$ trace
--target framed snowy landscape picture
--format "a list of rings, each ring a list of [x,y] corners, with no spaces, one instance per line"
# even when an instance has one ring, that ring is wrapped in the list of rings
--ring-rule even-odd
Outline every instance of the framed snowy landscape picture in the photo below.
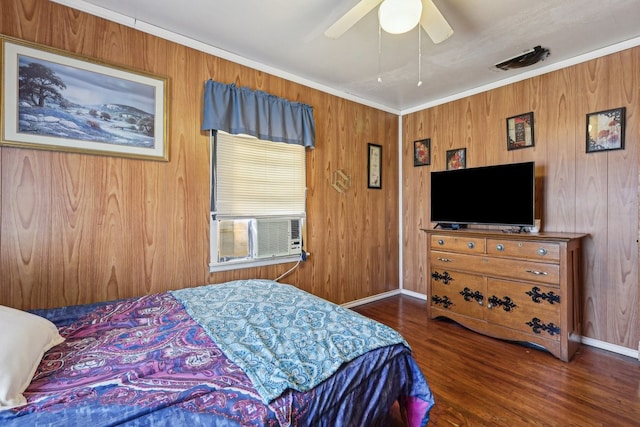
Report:
[[[66,52],[2,36],[1,52],[2,56],[2,113],[0,119],[0,144],[9,146],[168,161],[168,149],[166,139],[166,117],[167,79],[145,73],[128,70],[77,57]]]

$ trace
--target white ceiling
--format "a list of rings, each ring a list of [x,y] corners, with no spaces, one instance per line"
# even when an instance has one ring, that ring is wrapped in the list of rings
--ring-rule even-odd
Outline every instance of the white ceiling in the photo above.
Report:
[[[379,51],[377,7],[337,40],[326,38],[323,32],[359,0],[52,0],[59,3],[169,39],[266,72],[391,112],[406,113],[605,54],[640,45],[640,0],[433,0],[455,32],[452,37],[436,46],[421,29],[421,75],[422,85],[418,87],[418,28],[402,35],[382,34],[380,56]],[[529,50],[537,45],[549,48],[551,53],[547,59],[531,67],[507,71],[495,69],[495,64]]]

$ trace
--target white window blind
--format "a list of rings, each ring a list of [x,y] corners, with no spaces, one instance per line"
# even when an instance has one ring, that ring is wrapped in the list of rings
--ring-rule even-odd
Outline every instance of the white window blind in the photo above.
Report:
[[[215,166],[214,213],[219,218],[258,216],[296,215],[304,216],[305,210],[306,173],[305,168],[305,148],[299,145],[267,141],[245,136],[233,135],[218,131],[216,145]]]

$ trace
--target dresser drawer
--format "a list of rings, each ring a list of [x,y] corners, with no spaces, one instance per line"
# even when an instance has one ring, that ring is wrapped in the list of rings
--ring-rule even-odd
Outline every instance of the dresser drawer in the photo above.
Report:
[[[431,288],[430,303],[432,306],[475,318],[482,318],[486,301],[486,278],[482,276],[454,271],[449,272],[444,270],[434,269],[431,273]]]
[[[462,236],[436,235],[432,235],[430,241],[432,250],[445,251],[452,251],[466,253],[472,253],[483,254],[485,251],[485,239],[481,238]]]
[[[547,262],[559,261],[560,248],[559,244],[546,242],[528,241],[493,239],[487,239],[486,248],[487,254],[495,256],[501,256],[519,258],[535,259]]]
[[[438,269],[446,270],[451,269],[495,277],[502,277],[516,280],[520,280],[544,283],[558,286],[560,279],[560,269],[558,264],[537,262],[533,260],[514,259],[438,251],[433,250],[430,257],[431,270]]]
[[[561,304],[557,289],[548,287],[494,279],[490,279],[487,284],[487,310],[486,317],[487,321],[504,325],[510,328],[546,339],[559,340],[561,336],[560,322],[560,314]]]

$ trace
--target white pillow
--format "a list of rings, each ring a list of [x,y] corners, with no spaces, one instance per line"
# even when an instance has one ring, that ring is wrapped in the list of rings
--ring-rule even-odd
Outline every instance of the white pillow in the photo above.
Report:
[[[45,352],[54,346],[64,341],[54,324],[45,318],[29,313],[0,305],[0,410],[25,404],[26,400],[22,394],[29,385]]]

